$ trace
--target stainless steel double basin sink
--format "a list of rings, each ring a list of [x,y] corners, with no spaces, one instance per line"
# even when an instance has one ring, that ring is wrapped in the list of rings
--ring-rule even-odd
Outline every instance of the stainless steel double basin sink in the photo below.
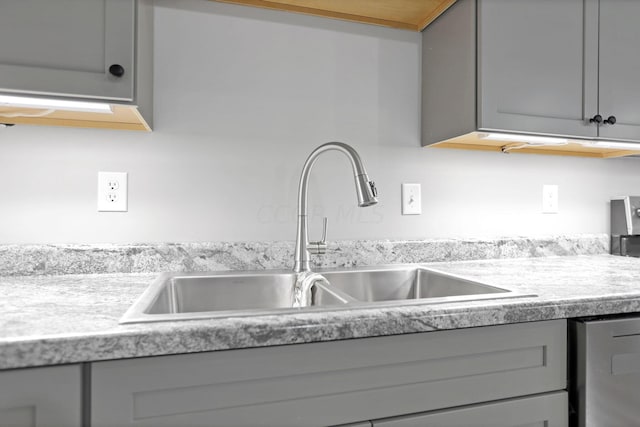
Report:
[[[312,286],[309,306],[299,308],[292,306],[297,275],[290,271],[225,272],[204,273],[164,273],[156,279],[119,321],[123,324],[145,322],[250,316],[310,311],[332,310],[412,304],[439,303],[528,296],[442,272],[419,265],[390,266],[316,271],[329,281],[318,281]]]

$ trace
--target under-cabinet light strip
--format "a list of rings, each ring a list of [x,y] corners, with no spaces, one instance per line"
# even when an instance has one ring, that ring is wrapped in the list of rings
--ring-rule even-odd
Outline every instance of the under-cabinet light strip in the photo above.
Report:
[[[579,143],[586,147],[601,148],[607,148],[625,150],[631,150],[640,151],[640,143],[625,142],[609,141],[579,141]]]
[[[517,142],[523,143],[525,145],[514,147],[507,147],[509,150],[523,148],[530,146],[559,146],[571,143],[579,144],[584,147],[599,148],[604,148],[640,151],[640,143],[599,140],[588,140],[570,139],[554,137],[548,137],[528,135],[500,133],[488,133],[481,137],[483,139],[500,141]]]
[[[0,106],[5,107],[16,107],[59,110],[86,112],[109,114],[113,114],[110,105],[105,103],[99,103],[80,101],[61,100],[38,98],[4,95],[0,95]]]
[[[493,133],[489,133],[482,137],[482,139],[486,139],[500,141],[522,142],[531,145],[565,145],[569,143],[568,139],[552,137],[534,136],[530,135]]]

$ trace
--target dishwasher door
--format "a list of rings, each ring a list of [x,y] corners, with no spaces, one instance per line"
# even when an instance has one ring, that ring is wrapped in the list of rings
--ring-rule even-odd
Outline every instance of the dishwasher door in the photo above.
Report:
[[[585,427],[625,427],[640,426],[640,315],[633,317],[569,321],[570,339],[570,399],[573,410],[572,426]]]

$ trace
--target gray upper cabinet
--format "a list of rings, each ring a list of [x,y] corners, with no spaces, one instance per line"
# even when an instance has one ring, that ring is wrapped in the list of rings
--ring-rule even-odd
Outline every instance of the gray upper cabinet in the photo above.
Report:
[[[0,426],[23,427],[81,427],[81,370],[80,365],[64,366],[15,370],[0,372]]]
[[[597,113],[597,51],[585,48],[585,41],[597,36],[597,16],[589,16],[596,22],[585,21],[585,7],[591,0],[534,1],[528,0],[479,0],[478,5],[478,41],[479,127],[485,129],[593,137],[597,137],[597,125],[590,125],[584,114],[592,116]]]
[[[15,94],[43,95],[123,101],[134,101],[134,90],[135,0],[3,0],[0,5],[0,92]]]
[[[550,1],[512,0],[459,0],[423,32],[423,145],[429,145],[477,131],[500,131],[588,138],[616,139],[640,141],[640,26],[640,2],[625,0],[572,0]],[[617,119],[615,124],[589,122],[598,114],[603,121],[613,116]]]
[[[627,0],[601,0],[599,15],[600,32],[599,45],[600,64],[599,71],[599,112],[605,120],[610,116],[614,116],[616,120],[615,125],[600,125],[600,137],[604,139],[615,139],[640,140],[640,25],[640,2]]]

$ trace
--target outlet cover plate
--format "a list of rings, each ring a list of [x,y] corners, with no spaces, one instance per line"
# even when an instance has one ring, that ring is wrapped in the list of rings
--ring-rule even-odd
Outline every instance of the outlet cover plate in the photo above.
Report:
[[[402,215],[421,215],[421,184],[415,183],[402,183]]]
[[[126,172],[98,172],[97,210],[100,212],[127,212],[128,208],[128,186],[127,179],[128,177]]]

